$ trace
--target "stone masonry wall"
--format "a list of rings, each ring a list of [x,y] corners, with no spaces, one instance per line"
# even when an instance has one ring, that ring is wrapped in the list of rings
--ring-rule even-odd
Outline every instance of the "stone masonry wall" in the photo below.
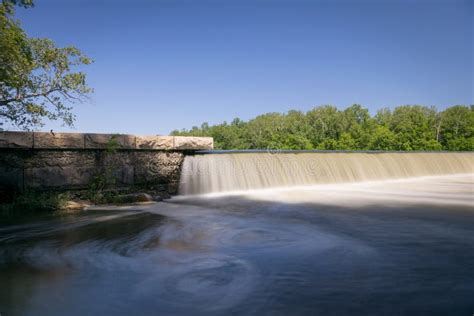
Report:
[[[106,177],[114,179],[115,187],[143,186],[166,191],[172,194],[176,193],[178,188],[181,164],[186,154],[198,150],[205,150],[214,148],[212,138],[161,136],[144,136],[100,134],[55,133],[0,132],[0,191],[49,190],[87,189],[99,177]]]

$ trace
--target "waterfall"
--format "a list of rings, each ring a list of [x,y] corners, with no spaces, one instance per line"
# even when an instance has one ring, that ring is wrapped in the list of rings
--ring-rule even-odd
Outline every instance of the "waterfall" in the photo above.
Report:
[[[188,156],[184,160],[181,172],[179,193],[184,195],[259,189],[277,187],[304,186],[310,185],[396,179],[424,176],[433,176],[474,172],[474,153],[448,152],[378,153],[340,152],[317,152],[251,153],[237,153],[206,154],[199,154]]]

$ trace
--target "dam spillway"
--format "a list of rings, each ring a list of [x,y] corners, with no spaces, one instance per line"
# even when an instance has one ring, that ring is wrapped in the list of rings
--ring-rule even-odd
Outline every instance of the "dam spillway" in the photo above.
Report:
[[[474,153],[468,152],[296,152],[287,151],[274,153],[270,152],[223,152],[216,154],[209,153],[197,154],[185,157],[181,171],[179,193],[183,195],[189,195],[249,190],[283,187],[306,186],[321,184],[330,184],[401,179],[415,177],[474,173]]]

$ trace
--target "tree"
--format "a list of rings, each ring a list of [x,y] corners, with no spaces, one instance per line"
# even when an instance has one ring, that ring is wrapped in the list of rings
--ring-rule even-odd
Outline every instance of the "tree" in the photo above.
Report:
[[[456,105],[447,109],[441,113],[441,142],[448,150],[473,150],[474,128],[474,111],[472,106],[470,107],[460,105]]]
[[[21,7],[26,8],[35,6],[34,5],[33,0],[2,0],[1,6],[2,4],[9,13],[13,12],[13,9],[15,5]]]
[[[334,143],[327,140],[337,140],[341,132],[341,117],[340,113],[335,106],[327,105],[323,106],[317,107],[307,112],[308,123],[310,127],[311,131],[309,136],[312,143],[315,148],[329,149],[334,146]]]
[[[435,147],[431,141],[436,141],[436,132],[435,128],[436,116],[436,108],[417,105],[398,106],[393,112],[390,121],[390,130],[395,133],[398,144],[398,150],[424,150],[426,145],[429,144],[430,150]]]
[[[388,151],[393,150],[472,150],[474,143],[474,106],[454,106],[439,113],[434,107],[418,106],[399,106],[392,111],[388,109],[379,110],[375,116],[371,117],[368,110],[359,105],[355,104],[342,111],[333,106],[323,106],[314,108],[306,113],[299,111],[291,110],[286,113],[269,113],[258,116],[246,122],[235,118],[230,125],[225,123],[211,126],[204,124],[199,128],[194,126],[191,130],[173,131],[173,135],[208,136],[214,137],[216,149],[284,149],[363,150],[367,149]]]
[[[284,141],[285,127],[284,116],[280,113],[268,113],[266,114],[257,116],[257,117],[249,121],[247,126],[248,130],[246,134],[250,150],[251,149],[264,149],[268,148],[277,149],[281,149]]]
[[[377,126],[370,140],[369,147],[370,150],[385,150],[383,151],[396,150],[397,148],[397,142],[396,135],[392,132],[385,126]]]
[[[389,126],[392,116],[392,111],[388,108],[383,108],[378,110],[374,118],[377,125],[385,126]]]
[[[54,42],[48,39],[32,38],[28,37],[14,17],[14,4],[25,7],[32,6],[32,2],[27,0],[11,0],[0,3],[0,121],[11,123],[22,129],[29,130],[43,125],[44,119],[61,120],[66,126],[72,126],[75,118],[72,112],[71,104],[84,101],[93,90],[86,85],[86,75],[80,71],[74,71],[78,67],[89,64],[93,61],[74,47],[68,47],[60,48],[55,46]]]
[[[368,111],[360,105],[354,104],[344,110],[341,114],[341,119],[343,131],[344,131],[340,138],[344,136],[344,140],[339,140],[340,144],[345,148],[340,149],[368,149],[369,144],[374,124],[375,124]],[[350,142],[348,142],[350,137]]]
[[[356,140],[353,139],[350,133],[345,133],[347,132],[343,133],[337,142],[336,148],[340,150],[348,150],[359,149],[358,147],[357,149],[357,144]]]

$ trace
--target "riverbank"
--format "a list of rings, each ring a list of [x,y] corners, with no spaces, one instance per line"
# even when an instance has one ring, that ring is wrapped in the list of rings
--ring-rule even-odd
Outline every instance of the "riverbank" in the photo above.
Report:
[[[69,213],[85,211],[92,206],[110,206],[139,203],[159,202],[171,198],[168,192],[164,191],[139,188],[127,188],[120,190],[115,190],[93,191],[89,190],[75,191],[67,191],[59,192],[55,191],[45,192],[34,192],[36,191],[10,193],[10,195],[4,195],[0,200],[0,218],[21,217],[44,213]]]

